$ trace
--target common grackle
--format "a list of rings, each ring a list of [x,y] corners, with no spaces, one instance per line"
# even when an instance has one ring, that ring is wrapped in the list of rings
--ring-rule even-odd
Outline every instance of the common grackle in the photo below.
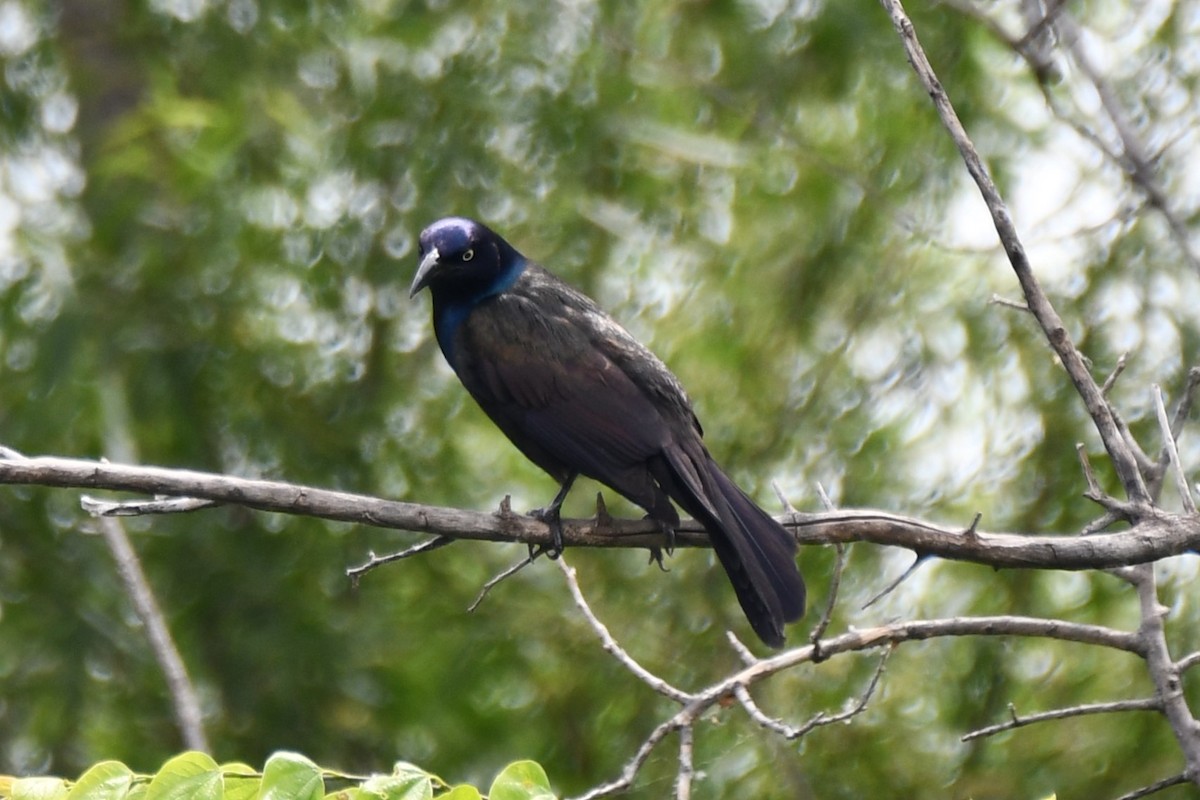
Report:
[[[602,482],[645,509],[670,537],[680,520],[671,500],[703,524],[753,629],[766,644],[779,648],[784,642],[784,623],[799,619],[804,613],[805,587],[794,558],[795,542],[789,534],[727,477],[704,448],[701,428],[682,385],[663,363],[587,297],[531,261],[486,226],[465,218],[447,218],[430,225],[419,236],[419,266],[411,286],[410,297],[428,286],[432,293],[435,334],[444,356],[474,399],[523,454],[561,483],[551,506],[533,513],[549,523],[557,551],[562,549],[559,509],[575,478],[581,474]]]

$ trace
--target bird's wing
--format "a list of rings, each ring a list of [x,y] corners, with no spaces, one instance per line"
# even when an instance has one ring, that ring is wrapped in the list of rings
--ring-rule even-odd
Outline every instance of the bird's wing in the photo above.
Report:
[[[615,331],[602,329],[601,321],[588,316],[595,307],[579,308],[532,294],[508,293],[476,308],[461,330],[459,376],[472,395],[515,444],[546,469],[545,455],[564,468],[586,474],[618,487],[624,472],[662,451],[672,434],[672,426],[645,383],[620,365],[621,355],[604,342]],[[632,338],[608,319],[608,323],[632,342]]]

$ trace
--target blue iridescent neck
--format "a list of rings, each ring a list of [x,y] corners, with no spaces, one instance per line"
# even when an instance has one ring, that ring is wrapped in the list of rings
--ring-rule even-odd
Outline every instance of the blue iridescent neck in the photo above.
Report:
[[[509,290],[517,281],[529,263],[525,257],[515,252],[513,256],[506,258],[502,271],[490,282],[479,286],[467,288],[453,287],[433,287],[434,320],[435,332],[439,345],[448,363],[457,371],[454,349],[454,338],[458,329],[475,308],[489,299]]]

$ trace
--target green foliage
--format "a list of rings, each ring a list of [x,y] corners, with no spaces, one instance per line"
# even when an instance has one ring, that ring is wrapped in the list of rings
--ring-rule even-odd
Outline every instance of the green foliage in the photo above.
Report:
[[[384,800],[484,800],[477,788],[464,784],[451,787],[438,777],[405,762],[397,763],[390,774],[356,777],[321,768],[298,753],[278,752],[269,757],[260,773],[242,764],[218,765],[209,755],[197,752],[186,752],[169,759],[155,774],[137,774],[118,761],[105,761],[92,766],[75,782],[49,777],[14,778],[0,775],[0,800],[202,800]],[[555,800],[545,771],[533,761],[520,761],[508,765],[497,774],[487,793],[488,800]]]

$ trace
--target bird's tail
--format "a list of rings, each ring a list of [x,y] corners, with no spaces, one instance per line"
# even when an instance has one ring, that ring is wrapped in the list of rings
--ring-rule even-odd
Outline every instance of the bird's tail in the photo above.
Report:
[[[698,442],[697,452],[687,453],[681,448],[670,448],[667,454],[667,472],[662,482],[670,496],[687,512],[703,524],[710,537],[714,549],[733,586],[741,606],[753,629],[763,642],[773,647],[780,647],[785,643],[783,624],[797,620],[804,615],[806,593],[804,582],[795,562],[796,541],[784,528],[749,498],[721,469]]]

